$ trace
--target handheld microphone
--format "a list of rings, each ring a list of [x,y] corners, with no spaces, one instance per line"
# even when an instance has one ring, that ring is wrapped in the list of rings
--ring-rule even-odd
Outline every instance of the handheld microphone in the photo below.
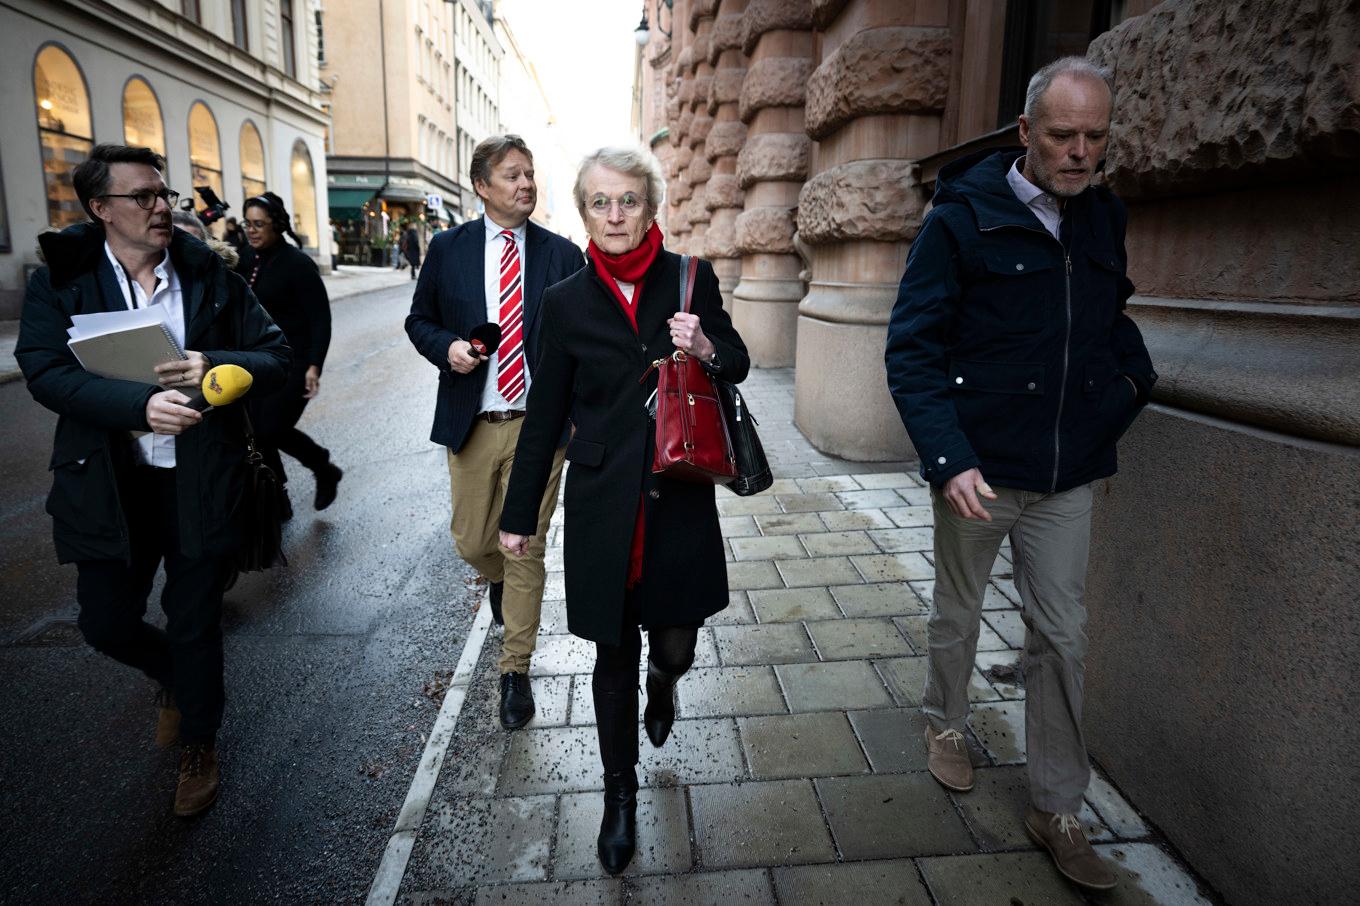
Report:
[[[185,405],[199,411],[227,405],[234,402],[245,394],[252,387],[253,377],[249,372],[240,366],[229,364],[223,364],[210,369],[204,377],[199,391],[196,391]]]
[[[487,357],[496,352],[501,342],[501,329],[499,323],[489,322],[472,328],[468,335],[472,354],[479,357]]]

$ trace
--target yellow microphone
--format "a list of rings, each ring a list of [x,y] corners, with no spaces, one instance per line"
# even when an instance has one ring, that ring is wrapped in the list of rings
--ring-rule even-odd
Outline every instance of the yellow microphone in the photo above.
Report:
[[[202,380],[201,387],[185,405],[199,411],[231,404],[247,393],[253,384],[253,376],[245,369],[232,363],[216,366],[209,370]]]

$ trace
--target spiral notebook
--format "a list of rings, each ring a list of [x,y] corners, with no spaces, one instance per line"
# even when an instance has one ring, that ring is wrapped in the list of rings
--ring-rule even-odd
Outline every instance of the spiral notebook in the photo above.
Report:
[[[73,316],[73,326],[68,329],[68,346],[86,370],[103,377],[155,384],[159,382],[154,369],[158,365],[187,358],[164,319],[165,315],[162,306]]]

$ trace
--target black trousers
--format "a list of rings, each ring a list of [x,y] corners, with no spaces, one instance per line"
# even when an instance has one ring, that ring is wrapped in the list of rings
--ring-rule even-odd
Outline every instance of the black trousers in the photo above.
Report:
[[[181,737],[185,743],[212,742],[221,724],[225,700],[223,674],[222,597],[232,558],[215,553],[189,559],[181,553],[174,470],[140,466],[130,468],[119,484],[131,547],[131,560],[94,560],[77,562],[78,625],[86,641],[99,652],[139,670],[171,691],[182,714]],[[155,573],[163,561],[167,576],[160,602],[168,621],[164,631],[144,621]]]
[[[639,699],[638,680],[641,639],[638,601],[631,591],[626,598],[623,632],[619,646],[596,643],[596,659],[592,679],[592,690],[597,718],[597,731],[602,765],[605,772],[615,773],[632,769],[639,761],[638,725],[639,721]],[[702,624],[674,626],[649,629],[649,663],[674,683],[693,665],[698,630]]]
[[[257,445],[265,464],[275,472],[282,484],[288,482],[280,454],[286,453],[314,473],[330,461],[329,451],[296,427],[309,401],[302,395],[305,390],[305,371],[294,370],[287,385],[279,391],[255,402],[250,411],[256,434]]]

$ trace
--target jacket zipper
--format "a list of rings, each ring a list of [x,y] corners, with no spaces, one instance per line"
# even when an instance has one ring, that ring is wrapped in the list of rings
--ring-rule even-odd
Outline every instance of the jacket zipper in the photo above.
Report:
[[[1071,324],[1072,319],[1071,304],[1071,266],[1070,253],[1064,247],[1066,326],[1064,348],[1062,380],[1060,387],[1059,405],[1054,428],[1054,441],[1055,445],[1053,475],[1050,493],[1055,493],[1058,480],[1060,456],[1060,429],[1065,400],[1065,393],[1069,367]]]
[[[1060,240],[1046,230],[1038,229],[1020,224],[1005,224],[1000,226],[985,228],[978,227],[980,233],[990,232],[1005,228],[1018,228],[1041,234],[1057,242],[1063,251],[1065,290],[1065,333],[1063,355],[1063,366],[1058,409],[1053,431],[1054,439],[1054,462],[1050,493],[1056,492],[1059,472],[1060,456],[1060,434],[1061,420],[1065,402],[1065,393],[1070,361],[1071,313],[1071,264],[1070,253]]]

